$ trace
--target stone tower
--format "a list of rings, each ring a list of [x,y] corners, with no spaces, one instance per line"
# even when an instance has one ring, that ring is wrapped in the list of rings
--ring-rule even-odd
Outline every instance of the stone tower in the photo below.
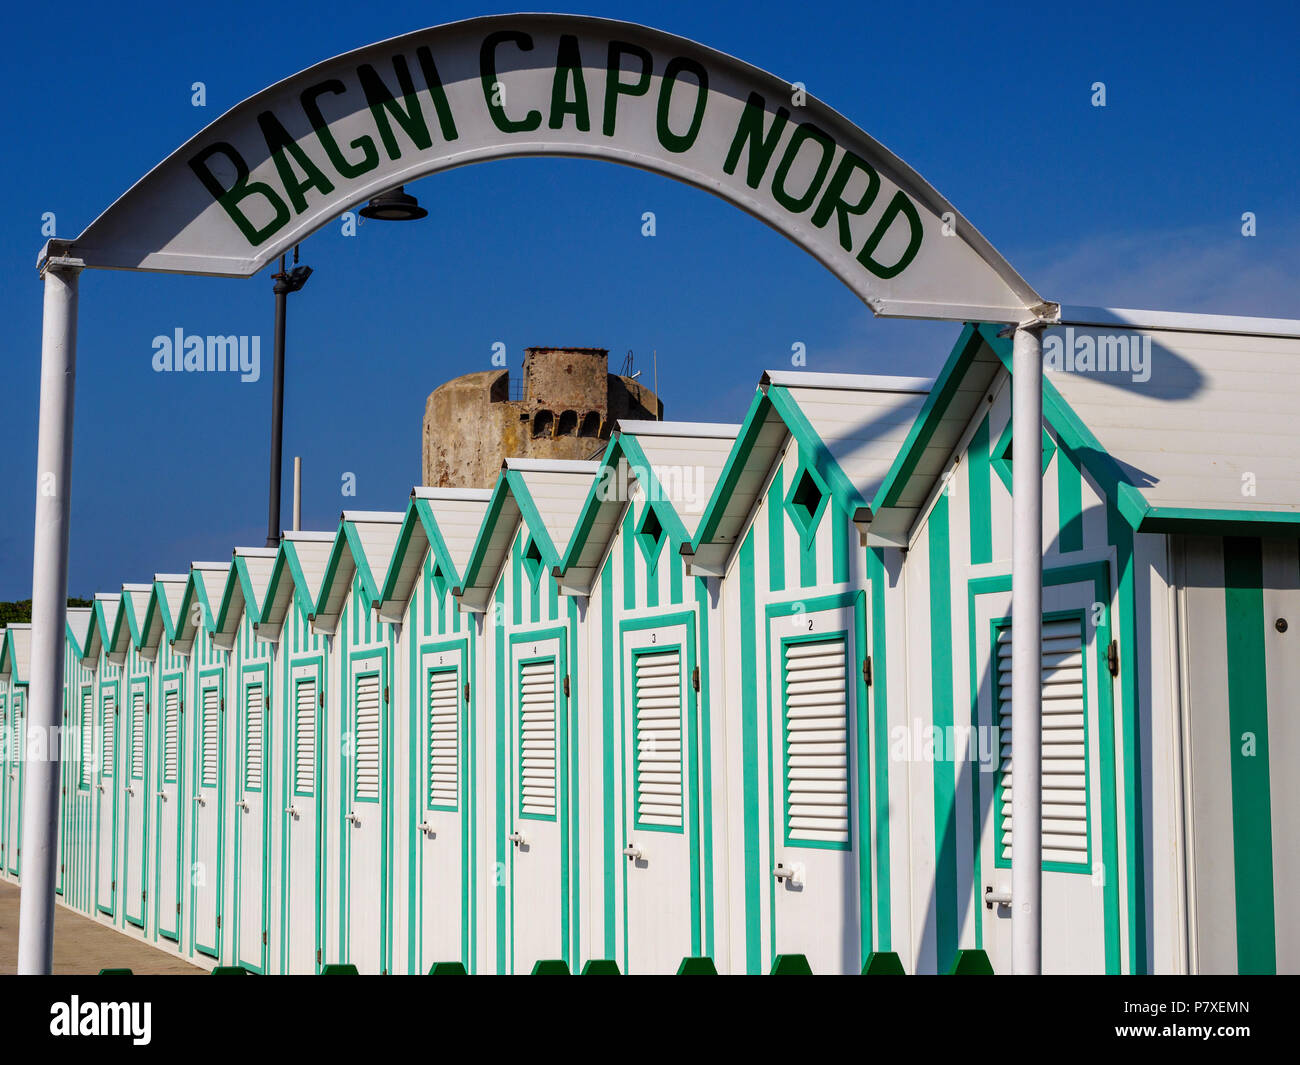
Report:
[[[459,376],[434,390],[427,399],[422,431],[422,481],[429,486],[492,488],[505,457],[588,459],[601,452],[616,419],[662,419],[662,406],[655,394],[638,380],[608,373],[608,349],[533,347],[526,349],[521,378],[513,382],[509,370],[495,370]]]

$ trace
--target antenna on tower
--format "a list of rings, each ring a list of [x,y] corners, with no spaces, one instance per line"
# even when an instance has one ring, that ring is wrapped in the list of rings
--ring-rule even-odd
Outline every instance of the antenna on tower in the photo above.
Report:
[[[632,349],[628,349],[621,368],[619,376],[628,377],[632,377],[632,372],[634,360],[634,354]]]

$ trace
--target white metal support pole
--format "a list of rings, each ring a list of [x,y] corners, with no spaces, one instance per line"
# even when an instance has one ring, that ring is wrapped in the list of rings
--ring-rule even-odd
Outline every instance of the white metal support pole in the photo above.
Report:
[[[1041,322],[1017,326],[1013,341],[1012,421],[1013,489],[1012,628],[1012,964],[1017,975],[1042,973],[1041,866],[1041,626],[1042,604],[1042,391]]]
[[[65,637],[78,288],[81,261],[67,258],[49,258],[43,265],[44,292],[34,542],[29,708],[25,739],[26,778],[22,830],[23,854],[18,946],[19,974],[50,974],[52,961],[57,852],[61,706]]]
[[[295,456],[294,463],[293,508],[292,528],[295,532],[301,529],[301,508],[302,496],[301,489],[302,461],[301,456]]]

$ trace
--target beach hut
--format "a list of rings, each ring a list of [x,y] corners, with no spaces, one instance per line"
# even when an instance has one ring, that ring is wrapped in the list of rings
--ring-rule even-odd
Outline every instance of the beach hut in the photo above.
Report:
[[[1044,967],[1049,971],[1272,971],[1300,966],[1300,946],[1283,903],[1300,883],[1293,819],[1299,806],[1285,759],[1296,750],[1295,672],[1286,634],[1298,606],[1300,485],[1294,474],[1300,333],[1293,322],[1066,308],[1065,325],[1044,335],[1044,387],[1043,846]],[[893,471],[873,502],[872,536],[907,548],[909,690],[918,718],[937,732],[968,727],[975,739],[999,730],[989,758],[935,757],[913,773],[913,942],[919,967],[941,969],[958,947],[982,946],[999,972],[1009,968],[1010,785],[1006,740],[1012,726],[1008,684],[1010,513],[1010,343],[987,325],[965,329]]]
[[[692,573],[720,577],[725,715],[714,721],[725,737],[729,763],[723,780],[726,814],[729,967],[734,971],[767,972],[777,954],[804,954],[816,972],[858,972],[867,954],[890,943],[888,767],[882,746],[888,711],[881,688],[873,686],[873,667],[884,652],[889,591],[886,570],[898,564],[864,553],[860,539],[871,518],[866,501],[883,480],[931,384],[919,379],[794,372],[765,373],[686,555]]]
[[[174,651],[188,660],[190,690],[194,695],[186,733],[182,738],[182,751],[191,783],[189,791],[190,809],[184,831],[189,840],[188,914],[190,935],[186,950],[223,961],[230,957],[230,925],[223,925],[233,871],[229,867],[231,819],[227,815],[234,729],[226,727],[226,708],[232,684],[229,652],[217,646],[211,635],[231,562],[193,562],[175,616],[175,635],[170,642]]]
[[[481,694],[482,615],[461,613],[451,595],[459,585],[493,493],[487,490],[416,487],[407,509],[378,601],[379,616],[400,625],[397,656],[398,709],[407,740],[395,749],[397,779],[407,779],[405,808],[395,809],[396,839],[393,874],[406,888],[406,936],[395,944],[396,966],[412,973],[426,972],[436,962],[459,961],[470,972],[477,972],[474,879],[478,841],[473,832],[478,780],[475,769],[478,735],[476,725]]]
[[[322,531],[285,532],[275,558],[254,630],[257,639],[276,644],[273,699],[283,709],[274,741],[280,742],[280,757],[269,760],[276,798],[273,810],[277,876],[272,886],[271,905],[278,910],[279,935],[273,938],[278,971],[285,973],[314,973],[322,963],[324,908],[335,895],[319,863],[324,853],[320,799],[323,777],[323,737],[330,720],[326,715],[325,696],[329,675],[329,640],[310,624],[336,534]]]
[[[19,877],[21,868],[22,818],[25,770],[28,669],[30,659],[31,623],[12,623],[3,631],[3,640],[0,644],[0,684],[4,696],[5,748],[4,777],[0,794],[0,866],[10,876]]]
[[[234,751],[229,782],[233,815],[232,962],[258,974],[268,972],[272,929],[271,886],[277,870],[274,858],[272,813],[276,806],[271,769],[275,752],[275,722],[283,704],[274,694],[274,644],[257,636],[255,627],[278,552],[276,548],[235,548],[214,621],[211,641],[229,654],[235,695]]]
[[[583,883],[589,886],[588,956],[614,958],[627,973],[675,972],[683,957],[717,954],[716,917],[726,870],[715,865],[713,782],[726,765],[717,755],[712,720],[718,644],[710,639],[718,591],[716,578],[688,577],[680,549],[688,545],[735,442],[739,425],[627,421],[612,436],[556,575],[562,592],[587,599],[581,644],[586,648],[585,690],[593,694],[580,747],[585,819],[598,840],[583,861]]]
[[[339,888],[337,898],[325,912],[336,919],[326,922],[324,948],[326,962],[350,963],[366,974],[391,972],[393,942],[401,930],[402,910],[393,906],[396,890],[392,875],[393,815],[400,785],[393,775],[393,748],[402,738],[395,734],[392,696],[396,632],[375,608],[404,516],[402,512],[344,511],[332,545],[312,619],[313,628],[333,637],[332,655],[339,682],[326,693],[331,725],[325,736],[325,791],[320,804],[325,825],[323,870]]]
[[[482,783],[474,833],[484,843],[480,863],[494,863],[494,876],[481,878],[476,887],[481,968],[502,973],[530,972],[537,961],[563,959],[572,969],[582,953],[580,870],[583,826],[578,771],[579,739],[585,729],[578,638],[582,607],[575,597],[561,597],[554,574],[600,466],[598,462],[506,459],[455,596],[462,609],[486,615],[483,690],[476,725],[481,727],[483,757],[475,768]]]

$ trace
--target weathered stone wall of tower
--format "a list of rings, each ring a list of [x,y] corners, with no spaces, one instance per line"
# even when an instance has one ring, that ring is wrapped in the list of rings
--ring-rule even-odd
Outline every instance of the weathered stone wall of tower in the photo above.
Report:
[[[609,374],[606,348],[527,348],[520,380],[513,380],[508,370],[496,370],[459,376],[434,390],[427,399],[422,431],[422,478],[425,485],[448,487],[492,487],[505,457],[588,459],[602,450],[616,420],[663,418],[660,400],[637,380]]]

